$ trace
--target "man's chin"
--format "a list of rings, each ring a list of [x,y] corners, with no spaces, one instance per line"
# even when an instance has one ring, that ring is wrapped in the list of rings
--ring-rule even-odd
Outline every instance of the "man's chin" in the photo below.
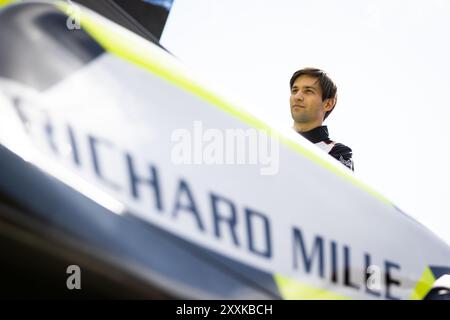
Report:
[[[309,121],[309,119],[305,119],[305,118],[298,115],[298,113],[293,113],[293,112],[291,113],[292,119],[295,121],[293,122],[300,123],[308,123]]]

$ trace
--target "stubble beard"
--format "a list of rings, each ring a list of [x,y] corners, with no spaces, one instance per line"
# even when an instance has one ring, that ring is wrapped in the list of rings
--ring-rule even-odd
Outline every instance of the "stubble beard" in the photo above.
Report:
[[[303,112],[299,112],[295,113],[294,111],[291,111],[291,115],[294,122],[299,123],[307,123],[311,121],[310,117],[306,114]]]

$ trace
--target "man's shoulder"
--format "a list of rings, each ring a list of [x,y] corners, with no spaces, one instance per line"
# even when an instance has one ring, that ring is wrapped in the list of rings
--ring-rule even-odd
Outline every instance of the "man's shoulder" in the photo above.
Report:
[[[334,145],[332,149],[331,149],[329,153],[332,154],[338,154],[347,156],[351,157],[352,155],[352,149],[349,147],[341,143],[334,143]]]
[[[329,154],[339,161],[352,170],[354,170],[354,166],[352,156],[353,156],[352,149],[349,147],[341,143],[334,143],[334,147],[330,150]]]

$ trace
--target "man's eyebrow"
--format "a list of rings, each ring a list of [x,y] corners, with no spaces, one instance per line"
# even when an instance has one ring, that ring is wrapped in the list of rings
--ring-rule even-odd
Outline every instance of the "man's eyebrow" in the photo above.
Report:
[[[306,89],[310,89],[317,90],[315,87],[311,86],[305,86],[302,88]]]

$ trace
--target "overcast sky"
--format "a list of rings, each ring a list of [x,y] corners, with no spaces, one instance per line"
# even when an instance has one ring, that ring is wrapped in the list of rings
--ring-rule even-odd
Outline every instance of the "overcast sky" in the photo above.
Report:
[[[450,0],[317,0],[313,1],[293,0],[276,1],[254,0],[175,0],[161,41],[163,45],[222,92],[228,93],[243,102],[248,109],[261,111],[286,126],[292,125],[289,108],[289,79],[295,70],[309,66],[319,67],[326,71],[338,85],[338,102],[336,108],[325,123],[329,129],[331,138],[352,147],[354,153],[355,169],[357,176],[383,194],[409,214],[430,228],[450,244],[450,135],[447,130],[450,105],[450,58]]]

